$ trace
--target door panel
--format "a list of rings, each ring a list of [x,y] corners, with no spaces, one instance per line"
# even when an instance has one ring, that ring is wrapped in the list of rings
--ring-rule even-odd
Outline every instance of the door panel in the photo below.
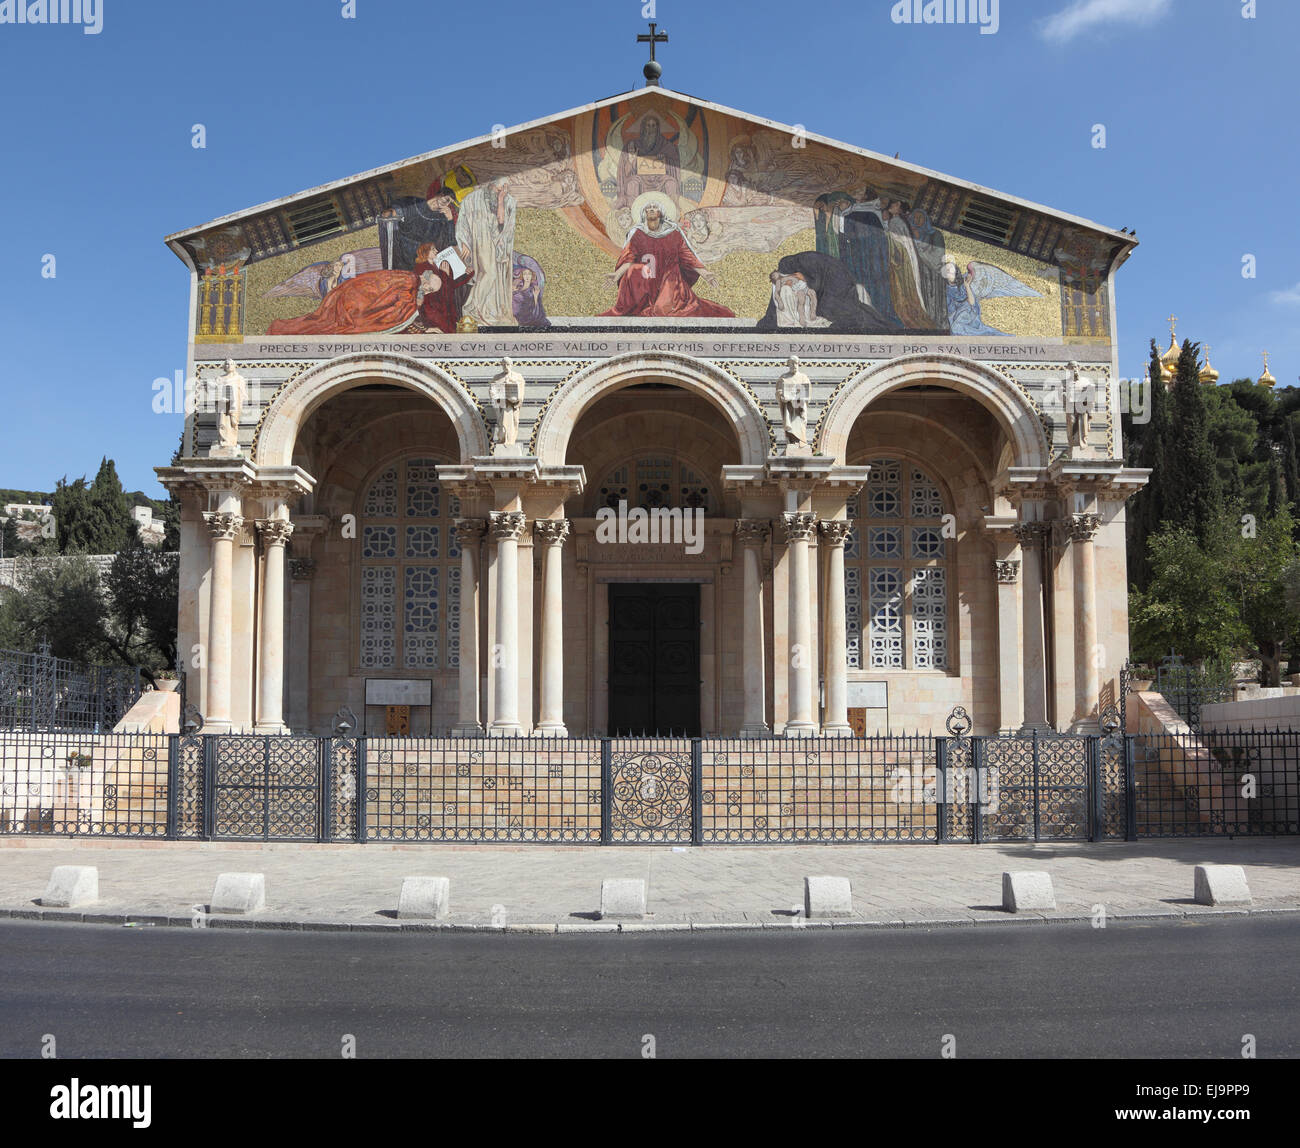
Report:
[[[700,725],[699,585],[665,583],[661,584],[610,584],[609,589],[610,626],[609,727],[612,736],[649,734],[699,736]]]

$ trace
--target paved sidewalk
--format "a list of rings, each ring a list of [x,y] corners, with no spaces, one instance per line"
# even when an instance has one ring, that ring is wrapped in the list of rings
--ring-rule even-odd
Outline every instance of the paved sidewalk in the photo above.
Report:
[[[623,928],[798,927],[804,875],[842,875],[852,880],[855,914],[839,924],[862,926],[956,925],[1082,919],[1101,904],[1112,917],[1174,917],[1226,912],[1192,905],[1193,865],[1203,862],[1244,865],[1254,900],[1251,912],[1300,911],[1300,839],[1153,841],[1123,844],[751,846],[746,847],[360,846],[102,841],[0,838],[0,916],[190,926],[206,905],[219,872],[263,871],[268,909],[249,918],[217,918],[216,925],[285,928],[399,929],[394,910],[403,877],[415,875],[447,876],[451,882],[451,915],[447,926],[537,931],[607,931],[617,926],[596,920],[602,879],[632,876],[648,880],[649,921]],[[100,902],[80,910],[43,910],[38,902],[53,866],[66,864],[94,865],[99,869]],[[1000,910],[1002,871],[1039,868],[1053,875],[1058,912],[1012,915]]]

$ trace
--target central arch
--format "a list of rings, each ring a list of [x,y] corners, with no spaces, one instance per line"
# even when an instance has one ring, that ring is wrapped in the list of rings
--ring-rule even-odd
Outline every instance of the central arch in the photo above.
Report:
[[[329,398],[361,385],[378,382],[403,387],[427,397],[446,413],[456,431],[462,461],[489,453],[489,441],[483,419],[471,395],[444,371],[403,354],[358,354],[339,357],[309,369],[277,393],[267,411],[255,444],[255,459],[260,465],[291,465],[297,435],[312,413]]]
[[[1050,444],[1039,412],[1030,399],[1002,374],[980,363],[954,355],[920,354],[898,358],[872,367],[845,383],[824,413],[817,434],[817,453],[834,458],[841,465],[845,464],[849,437],[859,415],[884,394],[902,387],[926,384],[942,386],[972,397],[997,419],[1013,449],[1015,466],[1045,468],[1051,461]]]
[[[753,395],[738,381],[712,365],[682,354],[668,353],[649,355],[634,353],[610,358],[585,369],[572,378],[545,408],[535,431],[535,454],[544,465],[565,465],[570,436],[580,415],[599,398],[635,384],[650,381],[671,383],[702,397],[721,412],[735,431],[744,464],[760,464],[766,460],[771,446],[769,426]]]

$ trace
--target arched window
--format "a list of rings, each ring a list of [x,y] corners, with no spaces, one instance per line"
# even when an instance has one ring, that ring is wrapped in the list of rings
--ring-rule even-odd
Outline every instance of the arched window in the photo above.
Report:
[[[638,507],[649,509],[659,507],[702,508],[707,516],[715,511],[714,499],[708,484],[691,465],[668,455],[647,455],[628,462],[610,472],[596,490],[595,507],[617,508],[620,501],[625,501],[630,509]]]
[[[944,504],[940,488],[919,467],[895,459],[870,459],[871,472],[867,483],[847,509],[854,526],[846,542],[846,602],[849,668],[853,669],[946,671],[948,667],[948,605],[950,546],[943,533]]]
[[[453,524],[459,512],[457,500],[440,490],[433,458],[410,458],[390,465],[372,482],[363,499],[360,518],[361,566],[360,665],[363,670],[433,670],[458,666],[459,640],[460,555]]]

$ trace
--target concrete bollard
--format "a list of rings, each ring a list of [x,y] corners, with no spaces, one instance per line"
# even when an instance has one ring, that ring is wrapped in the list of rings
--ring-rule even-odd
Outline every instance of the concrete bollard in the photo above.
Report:
[[[417,876],[404,878],[401,888],[397,914],[400,919],[441,919],[449,916],[449,879],[445,877]]]
[[[646,915],[646,893],[645,882],[640,879],[608,879],[602,882],[600,918],[606,920],[635,920],[644,919]]]
[[[1009,912],[1052,910],[1057,909],[1051,877],[1048,873],[1041,871],[1021,871],[1002,873],[1002,908]]]
[[[1198,905],[1227,905],[1252,904],[1252,899],[1243,868],[1237,865],[1208,864],[1194,866],[1194,900]]]
[[[211,898],[210,913],[241,915],[259,911],[265,909],[265,882],[263,873],[223,873],[217,878]]]
[[[58,866],[53,869],[41,901],[43,907],[69,908],[93,903],[98,900],[98,875],[96,866]]]
[[[804,898],[805,918],[809,920],[847,917],[852,914],[852,901],[851,884],[848,878],[829,876],[805,876],[804,881]]]

